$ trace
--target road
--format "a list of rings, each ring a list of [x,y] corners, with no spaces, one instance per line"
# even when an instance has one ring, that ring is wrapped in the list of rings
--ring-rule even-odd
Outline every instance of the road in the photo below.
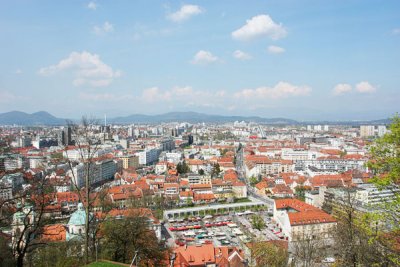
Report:
[[[255,198],[267,204],[268,205],[271,210],[274,204],[274,200],[266,196],[260,195],[257,194],[254,187],[252,186],[251,185],[245,174],[244,163],[244,146],[240,146],[240,147],[236,155],[236,169],[238,173],[239,179],[245,183],[247,187],[247,191],[250,196]]]

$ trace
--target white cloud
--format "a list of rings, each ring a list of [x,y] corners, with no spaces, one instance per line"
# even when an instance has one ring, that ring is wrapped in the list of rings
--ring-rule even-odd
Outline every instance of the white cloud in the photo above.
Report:
[[[360,93],[374,93],[376,91],[376,87],[375,87],[368,82],[366,81],[362,81],[355,86],[356,90]]]
[[[102,25],[100,26],[94,26],[93,30],[95,34],[99,35],[111,32],[115,31],[114,30],[114,28],[112,24],[107,21]]]
[[[91,1],[92,2],[89,2],[87,6],[89,9],[96,10],[97,8],[97,4],[95,2]]]
[[[392,34],[396,35],[400,35],[400,28],[396,28],[392,30]]]
[[[352,91],[352,86],[349,84],[343,83],[341,84],[337,84],[333,89],[333,94],[336,95],[341,95]]]
[[[21,69],[17,69],[15,72],[15,74],[20,75],[18,74],[22,74],[22,70]]]
[[[186,20],[193,16],[203,13],[203,9],[200,7],[196,5],[183,5],[179,10],[173,13],[168,15],[167,18],[172,21],[177,22],[181,22]]]
[[[244,60],[248,60],[252,58],[252,56],[251,55],[240,50],[237,50],[233,52],[233,57],[237,59]]]
[[[135,98],[133,95],[125,94],[126,95],[107,93],[90,93],[82,92],[79,94],[79,98],[83,100],[98,101],[108,101],[106,102],[113,101],[127,101],[134,100]]]
[[[9,92],[5,91],[0,91],[0,103],[11,103],[9,102],[14,101],[18,98],[16,96]]]
[[[172,107],[193,106],[200,107],[209,106],[225,106],[226,96],[226,92],[221,90],[212,92],[208,91],[200,90],[195,90],[190,86],[176,86],[169,90],[162,90],[158,87],[153,87],[143,90],[141,95],[139,98],[142,102],[147,103],[161,103],[164,105],[168,104]]]
[[[214,56],[211,52],[203,50],[199,50],[195,55],[192,61],[191,60],[192,64],[203,64],[203,65],[217,62],[219,61],[218,57]]]
[[[272,54],[277,54],[284,53],[285,51],[285,49],[281,47],[272,45],[268,47],[268,52]]]
[[[286,29],[280,24],[275,23],[269,15],[257,15],[246,21],[246,24],[240,28],[232,32],[232,37],[235,39],[245,41],[253,39],[258,37],[267,36],[274,40],[276,40],[285,37],[287,33]]]
[[[66,58],[61,60],[58,64],[44,67],[39,70],[39,74],[45,76],[50,76],[62,71],[72,71],[75,76],[73,83],[76,86],[88,85],[94,87],[102,87],[110,85],[115,78],[121,76],[121,71],[115,71],[108,65],[101,61],[99,55],[84,51],[80,53],[78,52],[73,52]]]
[[[163,92],[157,87],[152,87],[150,88],[144,89],[142,93],[142,99],[145,101],[150,103],[155,102],[162,100],[166,100],[169,99],[168,94]]]
[[[280,82],[273,87],[261,87],[254,89],[245,89],[234,94],[234,97],[241,99],[241,98],[258,100],[265,99],[277,99],[290,97],[295,96],[302,96],[307,95],[313,90],[307,86],[298,86],[285,82]]]

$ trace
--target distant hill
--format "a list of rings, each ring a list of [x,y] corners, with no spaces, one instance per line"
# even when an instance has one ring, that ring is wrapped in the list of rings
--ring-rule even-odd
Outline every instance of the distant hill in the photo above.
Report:
[[[297,124],[297,121],[289,119],[281,118],[264,118],[256,116],[247,117],[243,116],[233,116],[213,115],[194,112],[172,112],[158,115],[152,115],[134,114],[129,116],[110,119],[110,122],[123,124],[138,123],[149,123],[172,122],[180,122],[199,123],[204,122],[217,123],[221,123],[238,121],[242,121],[273,124]]]
[[[372,125],[383,124],[389,124],[391,120],[387,119],[366,121],[307,121],[299,122],[295,120],[284,118],[265,118],[257,116],[233,116],[215,115],[193,112],[170,112],[165,114],[153,115],[135,114],[127,116],[108,119],[108,122],[116,124],[152,124],[166,122],[179,122],[200,123],[204,122],[209,123],[222,123],[238,121],[254,122],[256,123],[281,125],[308,124],[319,124],[342,125],[351,125],[355,126],[368,124]],[[18,111],[13,111],[0,114],[0,125],[17,125],[26,126],[49,125],[66,125],[66,119],[58,118],[44,111],[42,111],[30,114]]]
[[[16,111],[9,112],[0,114],[0,124],[3,125],[13,125],[13,124],[26,126],[45,125],[61,125],[65,124],[66,120],[64,119],[57,118],[45,111],[40,111],[35,113],[29,114],[24,112]]]

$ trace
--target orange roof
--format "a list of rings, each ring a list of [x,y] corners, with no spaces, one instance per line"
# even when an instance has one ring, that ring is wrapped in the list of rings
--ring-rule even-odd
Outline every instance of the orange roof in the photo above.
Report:
[[[275,200],[276,209],[281,209],[292,208],[298,212],[289,212],[288,215],[290,222],[292,226],[299,225],[311,224],[326,223],[332,223],[336,221],[332,216],[325,212],[313,206],[301,201],[297,199],[282,199],[278,200]]]
[[[188,265],[185,266],[205,266],[206,263],[215,263],[215,256],[214,245],[212,244],[203,244],[205,245],[197,246],[191,246],[179,247],[175,249],[175,253],[180,254],[179,258],[180,257],[182,257]]]
[[[181,191],[180,193],[180,197],[193,197],[193,192],[191,191]]]
[[[262,181],[258,183],[254,186],[259,190],[263,190],[262,189],[268,188],[268,183],[266,181]]]
[[[164,189],[171,188],[179,188],[179,184],[177,183],[164,183]]]
[[[189,187],[191,187],[191,189],[211,189],[211,184],[193,184]]]
[[[341,154],[341,150],[335,149],[321,149],[320,152],[324,154],[333,155],[339,155]]]
[[[204,161],[203,160],[195,159],[189,159],[187,163],[189,165],[203,165],[204,163]]]
[[[214,200],[215,198],[214,194],[213,193],[209,193],[201,194],[196,193],[195,195],[194,193],[194,199],[195,201],[202,200]]]
[[[61,224],[56,224],[52,225],[48,225],[44,226],[42,236],[42,240],[45,241],[50,242],[65,241],[66,239],[66,231],[65,227]]]
[[[79,197],[77,193],[73,192],[57,192],[56,195],[57,203],[68,202],[77,202],[79,201]]]

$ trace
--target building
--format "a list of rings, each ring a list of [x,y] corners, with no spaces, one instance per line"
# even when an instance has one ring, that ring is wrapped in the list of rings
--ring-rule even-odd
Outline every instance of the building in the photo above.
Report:
[[[199,184],[211,184],[211,176],[199,175],[200,174],[190,173],[187,178],[190,185]]]
[[[106,160],[92,162],[89,167],[90,168],[89,172],[90,176],[90,185],[98,184],[107,180],[113,179],[115,174],[121,171],[119,168],[119,164],[117,160],[108,159]],[[85,183],[87,168],[87,163],[83,164],[84,163],[80,163],[72,169],[73,173],[72,178],[73,182],[77,184],[79,188],[80,187],[84,187]]]
[[[25,203],[23,207],[21,203],[17,203],[17,209],[18,211],[13,214],[12,225],[11,223],[12,237],[12,243],[13,249],[21,239],[21,242],[25,243],[25,241],[28,237],[28,231],[25,231],[25,228],[31,226],[35,220],[36,213],[35,212],[33,206],[27,203]],[[22,236],[23,233],[26,236]]]
[[[361,203],[363,205],[374,205],[385,202],[386,201],[392,201],[395,197],[396,193],[399,194],[400,190],[399,188],[391,187],[381,188],[377,188],[377,186],[373,184],[361,184],[357,186],[357,190],[355,194],[355,199]]]
[[[79,161],[88,159],[93,158],[98,158],[105,155],[113,152],[112,148],[107,148],[97,149],[93,147],[92,146],[91,150],[82,148],[81,150],[79,149],[75,149],[67,150],[63,152],[63,157],[73,161]]]
[[[66,240],[67,241],[75,240],[77,241],[84,240],[85,230],[86,213],[84,207],[82,203],[78,203],[78,209],[74,212],[72,213],[67,225]],[[93,216],[94,215],[90,214],[89,222],[93,220]]]
[[[4,156],[4,170],[7,171],[13,171],[13,170],[26,168],[29,166],[27,161],[26,160],[22,155],[16,154],[8,154]]]
[[[201,245],[185,246],[178,247],[174,249],[174,253],[170,260],[170,265],[168,266],[175,267],[243,267],[247,266],[247,262],[244,257],[244,252],[240,249],[236,247],[216,247],[212,244],[205,244]]]
[[[120,156],[119,159],[122,160],[122,167],[125,169],[131,168],[135,168],[135,169],[139,167],[139,157],[134,155],[123,155],[125,156]]]
[[[294,170],[299,172],[308,172],[312,176],[320,174],[331,173],[339,173],[346,172],[352,170],[359,170],[363,172],[365,171],[365,166],[366,159],[362,158],[354,159],[348,158],[323,157],[313,160],[298,160],[294,162]]]
[[[139,164],[142,165],[149,165],[154,163],[158,161],[158,158],[160,154],[160,149],[147,149],[143,151],[137,153],[137,155],[139,158]]]
[[[332,242],[332,234],[337,222],[331,215],[317,208],[297,199],[281,199],[279,200],[275,200],[274,207],[274,219],[279,225],[282,230],[283,235],[290,241],[288,242],[299,240],[304,237],[310,237],[324,241],[328,244],[328,243]]]
[[[245,171],[246,177],[253,177],[251,176],[257,177],[260,175],[266,175],[277,174],[282,173],[293,172],[293,161],[289,160],[277,159],[272,159],[265,156],[252,155],[246,157],[245,162]]]
[[[13,198],[12,185],[8,183],[4,182],[0,182],[0,202],[9,200]]]
[[[360,128],[360,137],[371,137],[375,135],[375,127],[372,125],[361,125]]]
[[[13,191],[15,191],[21,187],[23,183],[24,182],[22,173],[15,173],[11,174],[7,174],[2,177],[1,177],[0,181],[6,185],[9,186],[11,186]]]
[[[377,128],[377,134],[380,138],[381,137],[387,133],[387,129],[385,125],[379,125]]]

